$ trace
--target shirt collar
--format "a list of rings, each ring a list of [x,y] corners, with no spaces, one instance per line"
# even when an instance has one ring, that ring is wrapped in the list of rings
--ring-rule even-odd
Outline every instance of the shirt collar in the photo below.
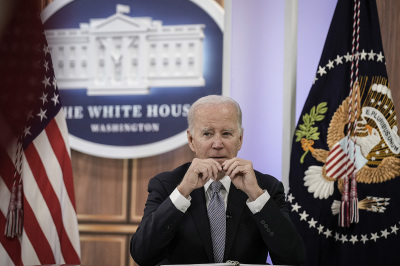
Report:
[[[220,181],[222,184],[227,193],[229,193],[230,185],[231,185],[231,181],[230,177],[226,175],[226,176],[223,177]],[[204,186],[205,191],[207,192],[208,189],[211,184],[214,180],[212,179],[210,179]]]

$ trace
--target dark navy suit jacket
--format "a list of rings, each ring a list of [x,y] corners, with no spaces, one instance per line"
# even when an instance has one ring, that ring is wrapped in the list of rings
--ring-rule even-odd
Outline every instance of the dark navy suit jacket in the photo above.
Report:
[[[210,229],[207,212],[204,187],[194,190],[191,194],[191,205],[184,214],[174,206],[169,196],[181,181],[191,163],[187,163],[170,172],[164,172],[152,178],[149,183],[148,188],[149,195],[145,206],[143,218],[136,232],[131,239],[130,250],[133,259],[140,265],[173,264],[197,264],[214,262]],[[267,190],[271,197],[259,213],[252,214],[246,204],[247,195],[232,184],[228,194],[226,240],[224,260],[232,260],[248,264],[266,264],[268,251],[274,264],[297,265],[302,263],[305,258],[305,250],[303,242],[290,220],[289,216],[282,183],[271,176],[255,171],[258,183],[261,188]]]

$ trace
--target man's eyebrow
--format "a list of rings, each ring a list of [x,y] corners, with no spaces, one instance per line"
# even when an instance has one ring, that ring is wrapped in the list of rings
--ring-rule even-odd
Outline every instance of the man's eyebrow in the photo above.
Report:
[[[207,128],[203,128],[202,127],[201,132],[205,132],[213,130],[212,128],[206,127]]]
[[[216,130],[214,128],[206,127],[204,128],[201,129],[202,134],[204,132],[212,131]],[[221,130],[224,132],[231,132],[229,133],[235,132],[235,129],[233,128],[226,128]]]

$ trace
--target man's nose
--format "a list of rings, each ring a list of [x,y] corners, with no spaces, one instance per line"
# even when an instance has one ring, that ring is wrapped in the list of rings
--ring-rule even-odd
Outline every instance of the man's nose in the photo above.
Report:
[[[212,147],[212,148],[217,149],[221,149],[223,148],[223,144],[221,136],[215,136],[213,140]]]

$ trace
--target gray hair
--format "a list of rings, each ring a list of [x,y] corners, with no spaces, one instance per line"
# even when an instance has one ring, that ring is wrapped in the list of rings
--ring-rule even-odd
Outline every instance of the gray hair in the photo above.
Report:
[[[187,118],[188,120],[188,129],[191,134],[193,134],[193,130],[194,124],[195,114],[197,110],[200,106],[211,104],[223,104],[227,103],[231,104],[235,106],[237,111],[238,124],[238,128],[241,134],[243,132],[242,123],[242,114],[241,109],[239,105],[236,101],[229,97],[220,95],[209,95],[198,99],[198,100],[193,103],[189,110]]]

